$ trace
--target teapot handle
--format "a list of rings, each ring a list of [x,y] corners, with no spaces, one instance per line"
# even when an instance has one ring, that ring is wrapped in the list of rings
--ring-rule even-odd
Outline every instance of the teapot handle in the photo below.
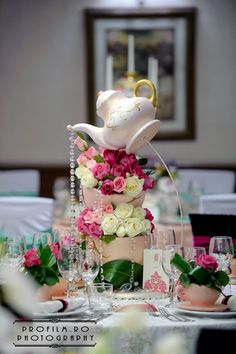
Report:
[[[133,91],[133,95],[136,97],[138,97],[138,90],[141,86],[145,86],[145,85],[149,87],[151,91],[151,97],[149,99],[155,108],[157,105],[157,94],[155,86],[152,82],[152,81],[145,79],[141,79],[143,80],[139,80],[135,85]]]

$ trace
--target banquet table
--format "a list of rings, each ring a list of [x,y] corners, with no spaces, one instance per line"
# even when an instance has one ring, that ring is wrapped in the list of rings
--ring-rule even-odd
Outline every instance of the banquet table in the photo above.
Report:
[[[189,316],[184,315],[185,317],[194,320],[191,322],[173,322],[160,316],[156,317],[148,313],[143,313],[143,327],[137,336],[137,332],[129,330],[125,330],[118,332],[120,336],[120,352],[127,354],[142,354],[151,353],[154,345],[165,335],[176,333],[184,337],[185,342],[188,354],[194,353],[195,346],[201,329],[206,328],[213,329],[236,330],[236,311],[234,317],[211,317],[210,313],[209,316],[200,316],[199,312]],[[122,317],[124,313],[115,312],[110,316],[98,322],[98,328],[100,332],[111,331],[121,323],[122,325]],[[169,301],[167,298],[154,301],[150,301],[155,307],[166,305]],[[169,309],[169,311],[175,313],[175,310]],[[131,301],[131,303],[137,303],[137,301]]]

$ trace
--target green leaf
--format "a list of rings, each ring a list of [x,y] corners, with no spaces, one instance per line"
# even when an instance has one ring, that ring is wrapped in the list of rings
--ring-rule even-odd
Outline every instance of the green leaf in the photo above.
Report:
[[[199,266],[198,266],[194,268],[189,274],[190,279],[194,280],[191,282],[193,282],[199,285],[204,285],[208,284],[211,278],[210,272],[205,269]]]
[[[77,132],[77,137],[78,135],[81,139],[85,140],[85,138],[84,134],[80,131]]]
[[[55,283],[59,282],[59,278],[56,272],[52,269],[47,267],[48,268],[45,268],[46,273],[45,278],[44,280],[45,284],[50,285],[50,286],[55,284]]]
[[[103,235],[99,238],[106,244],[108,244],[116,238],[116,236],[114,235]]]
[[[93,159],[98,163],[102,163],[104,160],[102,156],[98,155],[94,156],[93,155]]]
[[[220,284],[222,286],[226,286],[229,282],[229,278],[227,274],[223,271],[219,270],[221,271],[218,271],[214,273],[214,277],[215,277],[219,285]]]
[[[180,281],[184,287],[188,287],[190,285],[191,281],[188,275],[189,274],[183,273],[182,272],[179,278]]]
[[[136,155],[137,161],[138,159],[138,164],[141,166],[146,165],[148,161],[148,159],[143,157],[140,155]]]
[[[190,264],[178,254],[176,252],[175,254],[171,260],[171,264],[172,264],[179,270],[184,273],[188,273],[191,272],[192,268]]]
[[[48,245],[44,247],[43,247],[40,253],[40,258],[42,267],[43,266],[48,264],[52,254],[50,247]]]
[[[131,261],[127,260],[121,260],[123,259],[119,260],[115,260],[108,262],[103,265],[103,274],[106,282],[112,283],[114,287],[115,290],[118,290],[124,283],[128,283],[130,278],[131,272],[131,265],[132,265]],[[135,263],[134,264],[134,281],[137,281],[141,286],[142,282],[143,267],[141,264]],[[99,275],[96,279],[96,283],[101,281],[100,277],[100,273]]]

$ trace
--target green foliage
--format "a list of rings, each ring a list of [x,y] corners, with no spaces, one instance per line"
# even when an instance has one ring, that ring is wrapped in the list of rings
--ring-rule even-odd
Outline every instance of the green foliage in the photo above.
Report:
[[[92,158],[98,163],[102,163],[104,160],[102,156],[98,155],[97,155]]]
[[[105,281],[105,282],[112,283],[115,290],[118,290],[124,283],[128,283],[130,278],[131,272],[131,261],[127,260],[123,260],[121,259],[119,260],[115,260],[108,262],[103,265],[103,273]],[[140,284],[142,284],[143,268],[142,264],[134,263],[134,281],[136,281]],[[95,281],[97,282],[101,282],[101,275],[100,272]]]
[[[116,239],[116,235],[101,235],[100,239],[106,244],[108,244],[115,239]]]
[[[25,273],[33,278],[37,284],[41,286],[45,284],[51,286],[59,282],[60,273],[59,272],[57,264],[57,261],[50,248],[48,245],[44,246],[40,245],[37,251],[37,254],[40,259],[40,265],[36,265],[31,267],[25,267]]]

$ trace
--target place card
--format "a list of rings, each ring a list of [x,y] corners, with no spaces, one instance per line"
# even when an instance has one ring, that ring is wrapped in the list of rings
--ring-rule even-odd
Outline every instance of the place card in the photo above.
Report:
[[[167,293],[169,288],[169,280],[162,267],[162,250],[154,249],[145,249],[144,251],[143,274],[143,289],[144,289],[155,292]]]

